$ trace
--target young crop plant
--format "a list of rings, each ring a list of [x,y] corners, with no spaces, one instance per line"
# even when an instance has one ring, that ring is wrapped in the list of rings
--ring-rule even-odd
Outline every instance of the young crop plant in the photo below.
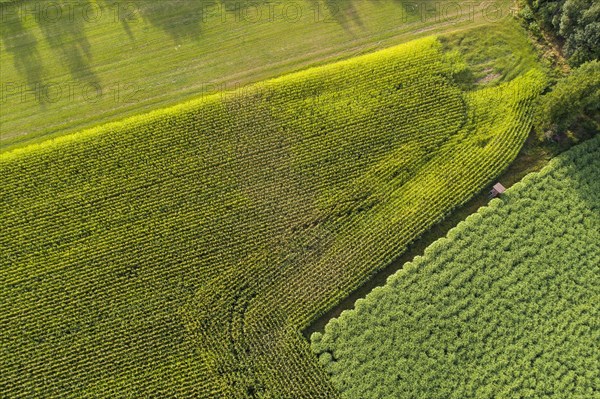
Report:
[[[502,397],[575,398],[586,399],[598,396],[600,368],[598,361],[600,276],[600,201],[597,194],[600,189],[600,138],[594,138],[554,159],[541,172],[529,175],[488,206],[473,214],[389,279],[386,284],[356,302],[355,308],[330,321],[324,332],[312,334],[312,348],[344,398],[493,398]]]
[[[492,181],[516,156],[531,128],[531,105],[544,86],[544,75],[535,68],[496,87],[463,93],[454,79],[460,60],[446,56],[436,37],[428,37],[385,50],[267,81],[237,93],[224,93],[0,154],[0,173],[3,182],[0,197],[0,311],[1,319],[0,391],[11,397],[95,397],[300,398],[337,397],[337,392],[299,332],[399,254],[423,232]]]

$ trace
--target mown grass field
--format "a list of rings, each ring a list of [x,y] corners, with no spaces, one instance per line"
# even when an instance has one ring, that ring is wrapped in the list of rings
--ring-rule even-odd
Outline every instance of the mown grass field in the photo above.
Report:
[[[5,150],[119,119],[219,91],[228,90],[287,73],[384,48],[436,32],[444,32],[506,22],[510,1],[495,2],[502,10],[502,15],[493,12],[496,8],[442,8],[435,2],[418,2],[418,8],[405,7],[407,2],[392,0],[363,1],[359,0],[300,0],[274,7],[263,1],[193,0],[147,0],[127,1],[107,0],[5,1],[1,4],[0,45],[0,149]]]
[[[399,254],[424,231],[493,180],[514,159],[530,130],[532,103],[544,86],[544,74],[535,68],[525,69],[513,80],[465,92],[456,80],[468,68],[459,53],[443,52],[444,46],[433,36],[382,51],[271,80],[235,92],[203,97],[185,104],[0,154],[2,230],[0,236],[1,391],[12,397],[214,397],[309,398],[338,396],[299,331]]]
[[[539,398],[592,398],[598,396],[600,370],[598,346],[600,331],[598,301],[600,297],[600,202],[597,194],[600,189],[600,138],[595,138],[555,158],[541,172],[528,175],[513,187],[500,199],[496,199],[450,231],[447,237],[436,242],[389,279],[386,285],[375,290],[325,327],[325,332],[312,335],[312,346],[343,397],[364,399],[396,397],[461,398],[532,397]]]

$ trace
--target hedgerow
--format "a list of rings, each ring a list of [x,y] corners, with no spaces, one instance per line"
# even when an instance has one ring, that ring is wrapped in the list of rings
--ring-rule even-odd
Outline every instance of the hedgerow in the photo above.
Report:
[[[312,347],[344,398],[496,398],[500,397],[571,398],[598,398],[600,387],[600,366],[598,362],[600,277],[600,202],[597,194],[600,188],[600,139],[595,138],[554,159],[542,172],[531,175],[449,232],[448,236],[432,244],[424,253],[388,279],[387,283],[356,303],[355,308],[330,321],[323,333],[313,333]]]
[[[513,160],[531,128],[531,103],[543,87],[543,75],[534,70],[504,85],[464,94],[452,78],[462,66],[443,54],[436,38],[427,38],[375,53],[269,81],[240,92],[224,93],[0,155],[3,186],[0,192],[0,308],[2,332],[0,391],[11,397],[225,397],[298,398],[335,397],[336,393],[299,331],[400,253],[424,231],[485,186]]]

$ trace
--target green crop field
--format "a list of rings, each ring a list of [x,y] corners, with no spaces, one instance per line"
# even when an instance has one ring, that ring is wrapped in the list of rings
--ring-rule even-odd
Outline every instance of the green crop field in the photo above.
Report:
[[[338,396],[300,331],[404,250],[417,236],[491,182],[516,156],[530,130],[532,102],[545,86],[545,75],[536,68],[526,68],[514,79],[476,90],[463,91],[456,80],[467,68],[459,52],[445,52],[438,38],[432,36],[381,51],[274,79],[237,91],[206,96],[190,102],[0,154],[0,217],[4,226],[0,231],[0,392],[11,397],[217,397],[306,398]]]
[[[388,47],[425,35],[486,25],[501,25],[507,22],[510,1],[503,0],[484,7],[444,7],[433,1],[410,3],[394,0],[300,0],[289,2],[214,0],[32,0],[10,1],[2,0],[0,7],[0,150],[5,150],[145,112],[220,91],[230,90],[269,78]]]
[[[368,399],[373,398],[551,398],[586,399],[597,398],[600,393],[600,201],[600,138],[596,137],[554,159],[539,173],[532,174],[463,222],[388,280],[387,284],[356,302],[355,308],[330,321],[323,333],[313,333],[312,346],[344,398]]]

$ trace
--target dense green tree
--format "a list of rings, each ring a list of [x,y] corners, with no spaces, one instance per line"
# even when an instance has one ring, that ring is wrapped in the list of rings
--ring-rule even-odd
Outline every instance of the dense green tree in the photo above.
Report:
[[[572,66],[577,66],[600,57],[600,2],[593,0],[558,0],[554,1],[540,0],[524,0],[521,15],[535,33],[540,28],[552,33],[561,43],[565,54]]]
[[[574,70],[571,74],[558,82],[552,91],[541,97],[539,105],[536,110],[535,128],[539,138],[549,138],[564,134],[578,127],[584,127],[589,131],[597,131],[600,120],[600,61],[591,61]]]

